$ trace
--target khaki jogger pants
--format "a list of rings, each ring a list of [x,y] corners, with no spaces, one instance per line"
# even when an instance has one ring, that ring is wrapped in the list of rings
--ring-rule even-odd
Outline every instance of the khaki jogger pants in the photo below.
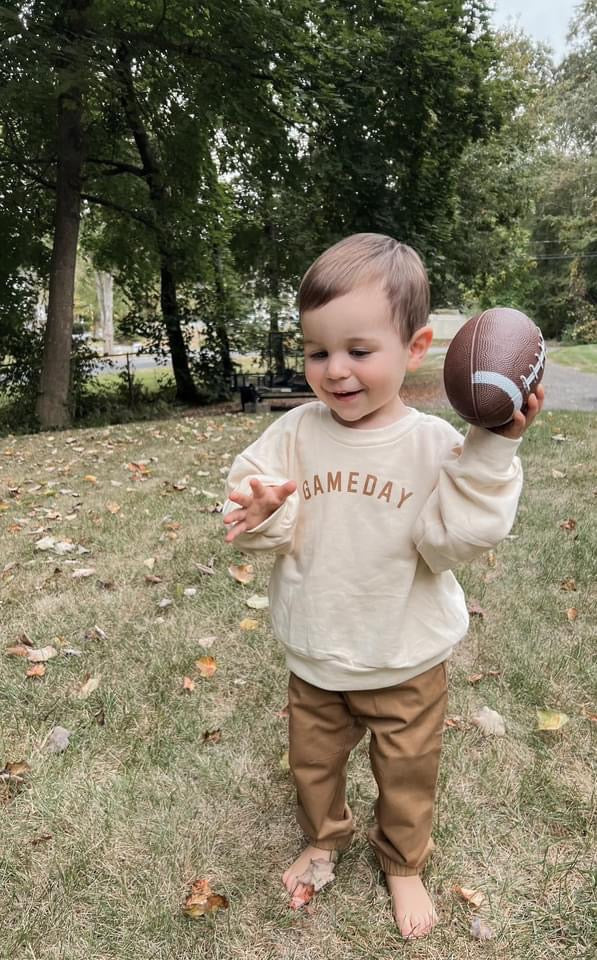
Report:
[[[289,684],[289,761],[297,789],[297,820],[310,842],[323,849],[344,849],[349,845],[354,831],[352,814],[345,800],[346,771],[349,754],[369,729],[371,733],[370,758],[379,793],[375,806],[376,822],[367,835],[384,872],[396,875],[414,875],[420,872],[433,848],[431,837],[432,816],[447,695],[446,663],[442,663],[399,685],[375,690],[331,692],[313,686],[291,673]]]

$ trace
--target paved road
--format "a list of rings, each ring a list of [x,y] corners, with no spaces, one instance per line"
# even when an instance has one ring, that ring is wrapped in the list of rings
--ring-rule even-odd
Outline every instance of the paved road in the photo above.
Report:
[[[571,367],[567,367],[550,361],[548,356],[543,380],[546,393],[544,409],[549,410],[564,410],[597,411],[597,374],[581,372]]]

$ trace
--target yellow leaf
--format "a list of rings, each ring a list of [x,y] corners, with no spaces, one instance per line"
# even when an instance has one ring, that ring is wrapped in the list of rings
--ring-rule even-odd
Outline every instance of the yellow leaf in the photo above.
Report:
[[[232,565],[228,567],[228,572],[237,582],[245,584],[253,580],[254,576],[254,569],[252,564],[244,564],[240,565]]]
[[[290,771],[289,758],[289,753],[287,749],[282,755],[279,762],[279,766],[281,770],[286,771]]]
[[[480,907],[486,899],[485,894],[480,891],[469,888],[465,888],[455,884],[452,889],[457,894],[468,903],[475,907]]]
[[[28,669],[26,673],[27,677],[35,678],[39,678],[44,676],[46,672],[46,667],[42,663],[38,663]]]
[[[244,618],[239,625],[243,630],[255,630],[259,626],[259,622],[251,618]]]
[[[210,678],[217,671],[217,665],[215,659],[211,656],[205,656],[198,659],[196,663],[197,668],[201,676],[205,678]]]
[[[99,685],[99,678],[94,678],[89,675],[76,692],[76,696],[81,699],[87,698],[92,693],[96,690]]]
[[[558,730],[567,723],[570,718],[566,714],[549,710],[542,710],[536,709],[537,721],[537,730],[550,731],[554,731]]]
[[[92,484],[96,484],[97,480],[96,476],[92,475],[86,475],[83,479],[85,480],[84,481]]]
[[[212,913],[220,909],[226,909],[229,905],[227,898],[218,894],[214,894],[207,880],[203,878],[194,882],[191,887],[191,893],[187,898],[183,907],[183,913],[191,919],[196,919],[204,916],[208,913]]]

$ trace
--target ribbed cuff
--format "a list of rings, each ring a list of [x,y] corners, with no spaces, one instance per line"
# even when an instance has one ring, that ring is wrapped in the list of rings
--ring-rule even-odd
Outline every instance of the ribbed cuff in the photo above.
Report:
[[[523,438],[515,439],[507,438],[483,428],[471,425],[465,438],[460,459],[461,464],[471,460],[478,465],[485,465],[493,472],[507,471],[511,465]]]

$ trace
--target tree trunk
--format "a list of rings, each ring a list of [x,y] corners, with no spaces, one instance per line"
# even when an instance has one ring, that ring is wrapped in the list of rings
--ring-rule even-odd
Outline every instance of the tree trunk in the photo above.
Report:
[[[176,398],[182,402],[193,404],[199,404],[199,396],[190,370],[186,348],[179,320],[177,298],[176,281],[172,265],[167,256],[163,254],[160,269],[161,280],[160,301],[163,318],[167,333],[176,385]]]
[[[113,278],[111,274],[104,271],[95,271],[96,289],[101,320],[101,328],[100,335],[103,340],[104,345],[103,350],[104,355],[113,354],[114,342],[113,301]]]
[[[212,249],[214,269],[216,297],[218,307],[215,328],[220,351],[222,376],[226,383],[231,386],[234,372],[234,368],[230,354],[230,346],[227,329],[228,311],[228,303],[224,281],[221,258],[221,252],[215,244]],[[230,395],[230,388],[227,397],[222,399],[228,399]]]
[[[70,422],[69,394],[70,382],[70,357],[72,341],[74,290],[76,257],[79,231],[81,200],[81,172],[83,160],[81,95],[78,89],[72,88],[58,97],[56,200],[54,234],[50,271],[49,295],[43,357],[36,412],[42,427],[47,428],[68,426]]]
[[[273,358],[274,366],[274,377],[279,378],[284,378],[286,369],[283,336],[279,328],[279,272],[277,252],[277,233],[275,223],[269,219],[264,228],[268,243],[269,262],[268,267],[268,277],[270,301],[270,353]]]
[[[121,47],[115,72],[122,84],[121,101],[141,160],[155,218],[157,245],[160,257],[160,276],[161,280],[160,303],[170,349],[173,371],[176,383],[176,398],[182,402],[199,405],[199,396],[192,377],[178,311],[176,277],[168,234],[168,191],[160,165],[138,105],[131,69],[131,53]]]

